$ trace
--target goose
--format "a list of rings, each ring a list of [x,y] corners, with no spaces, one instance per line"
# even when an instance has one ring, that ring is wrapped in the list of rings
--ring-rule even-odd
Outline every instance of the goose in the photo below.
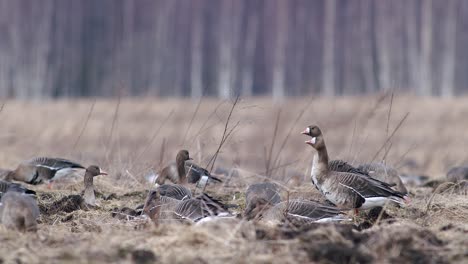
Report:
[[[69,195],[45,205],[41,205],[41,212],[45,214],[55,214],[62,211],[68,213],[80,209],[99,206],[97,205],[95,195],[93,181],[94,177],[101,175],[107,175],[107,173],[101,169],[96,165],[91,165],[86,169],[84,179],[84,189],[81,195]]]
[[[448,171],[446,176],[449,181],[455,182],[464,181],[468,180],[468,166],[461,166],[457,167],[454,167],[452,168]]]
[[[404,184],[401,179],[397,170],[389,166],[379,162],[375,162],[377,163],[372,163],[362,164],[358,166],[358,169],[365,172],[371,177],[380,181],[384,182],[388,184],[398,191],[405,194],[408,192]]]
[[[31,196],[21,193],[13,191],[8,191],[2,196],[0,204],[0,221],[6,228],[14,230],[18,230],[22,232],[31,231],[37,231],[37,223],[36,221],[39,216],[39,209],[36,200]]]
[[[218,200],[205,193],[195,197],[182,200],[174,199],[176,198],[161,195],[161,189],[156,188],[150,192],[146,199],[143,211],[157,226],[161,220],[175,220],[191,222],[197,222],[207,217],[220,216],[226,216],[230,215],[225,205]]]
[[[94,177],[101,175],[108,175],[107,172],[106,172],[101,169],[96,165],[90,165],[86,170],[84,177],[84,186],[85,188],[83,194],[84,201],[86,205],[92,206],[96,206],[96,202],[94,188],[93,181]]]
[[[309,126],[306,130],[312,138],[304,143],[313,147],[317,152],[313,160],[311,175],[313,183],[317,186],[322,194],[330,201],[340,208],[353,209],[354,207],[356,214],[360,208],[364,210],[381,206],[390,201],[402,204],[407,202],[407,197],[403,194],[397,191],[393,190],[389,184],[382,182],[371,177],[367,177],[358,173],[330,171],[328,165],[328,153],[322,133],[318,126]]]
[[[247,188],[245,196],[246,202],[246,206],[244,214],[247,220],[251,220],[265,208],[279,203],[281,202],[281,198],[278,186],[276,184],[268,182],[262,183],[256,183],[251,185]]]
[[[254,205],[255,208],[261,208],[255,217],[255,219],[270,224],[290,223],[294,225],[299,226],[311,223],[321,223],[339,221],[350,220],[338,207],[324,205],[315,201],[300,200],[296,199],[287,201],[283,201],[273,205],[265,200],[258,199]]]
[[[76,169],[86,169],[83,166],[75,162],[66,159],[58,158],[41,157],[37,157],[29,160],[24,161],[19,164],[15,170],[8,171],[5,180],[9,181],[12,180],[21,181],[26,183],[35,185],[46,182],[49,183],[49,188],[52,181],[53,181],[57,174],[65,174]]]
[[[23,193],[29,195],[35,195],[36,193],[35,191],[28,189],[23,186],[19,184],[6,181],[2,180],[0,180],[0,198],[3,196],[1,195],[7,192],[14,192]]]
[[[176,162],[169,165],[163,168],[159,174],[156,179],[156,184],[160,185],[164,184],[165,180],[167,179],[174,183],[198,183],[203,176],[207,176],[211,180],[217,182],[222,182],[221,180],[213,176],[205,169],[199,166],[193,162],[187,150],[180,150],[176,156]]]

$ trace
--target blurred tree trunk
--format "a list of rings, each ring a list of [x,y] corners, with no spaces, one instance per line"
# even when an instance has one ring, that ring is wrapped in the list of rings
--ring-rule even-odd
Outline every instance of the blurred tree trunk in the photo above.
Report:
[[[443,54],[442,76],[441,89],[441,95],[444,97],[450,97],[454,95],[455,71],[455,56],[456,46],[457,18],[458,0],[447,0],[446,4],[445,27]]]
[[[389,9],[390,1],[378,1],[375,3],[376,21],[376,57],[378,65],[377,72],[378,79],[379,83],[379,89],[389,89],[391,86],[391,81],[392,75],[391,70],[391,66],[390,49],[393,47],[390,47],[390,28],[392,23],[391,18],[388,13]]]
[[[244,96],[250,96],[254,95],[253,86],[255,67],[255,52],[257,45],[258,34],[259,26],[259,19],[258,14],[254,9],[246,10],[247,13],[246,18],[246,29],[244,43],[244,48],[242,68],[240,69],[241,75],[241,94]],[[251,7],[252,3],[247,3],[247,7]],[[257,4],[254,8],[258,6]]]
[[[277,24],[275,30],[275,43],[272,51],[274,59],[273,58],[272,73],[272,95],[275,100],[281,99],[285,94],[285,62],[286,46],[288,26],[288,5],[286,1],[279,0],[275,0],[274,4],[276,4],[274,8],[276,12],[276,20]]]
[[[425,95],[427,96],[432,94],[432,69],[431,65],[432,63],[432,0],[423,0],[421,3],[422,20],[421,31],[421,43],[420,68],[420,72],[418,92],[419,95]]]
[[[325,95],[330,96],[335,95],[335,39],[336,5],[336,0],[326,0],[324,7],[324,20],[323,24],[324,26],[323,49],[322,86],[322,90]]]
[[[190,2],[192,3],[191,41],[191,60],[190,75],[191,97],[194,98],[201,98],[203,95],[203,54],[203,27],[204,29],[203,20],[203,9],[201,1],[194,0]]]

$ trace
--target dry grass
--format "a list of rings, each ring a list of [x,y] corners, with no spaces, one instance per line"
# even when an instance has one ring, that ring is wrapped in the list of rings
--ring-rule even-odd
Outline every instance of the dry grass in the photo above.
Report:
[[[206,165],[217,151],[233,102],[206,99],[201,102],[185,100],[121,99],[117,109],[118,100],[63,101],[43,103],[8,101],[0,114],[1,167],[12,168],[21,160],[36,156],[59,156],[79,161],[85,165],[97,164],[110,172],[110,176],[96,180],[100,209],[42,216],[38,234],[19,234],[0,228],[0,261],[35,263],[137,262],[150,259],[148,251],[153,253],[156,260],[166,263],[219,263],[223,262],[254,263],[335,262],[396,262],[405,263],[465,262],[468,257],[468,200],[466,194],[450,188],[409,187],[414,202],[406,208],[387,208],[390,219],[382,218],[379,224],[359,232],[348,226],[321,225],[293,231],[256,225],[238,220],[227,223],[212,223],[202,226],[177,225],[166,223],[158,227],[136,220],[132,221],[118,220],[110,216],[114,207],[133,207],[142,203],[149,187],[143,176],[152,170],[158,170],[160,162],[172,161],[178,149],[187,148],[198,163]],[[468,139],[466,117],[468,113],[467,98],[448,100],[395,96],[392,100],[390,96],[328,99],[290,99],[281,104],[274,104],[267,99],[241,99],[231,115],[228,131],[239,122],[220,150],[214,167],[238,168],[240,173],[232,176],[224,186],[210,186],[207,191],[231,204],[239,204],[238,212],[244,206],[243,193],[247,184],[270,178],[282,184],[292,197],[317,197],[307,176],[314,151],[303,143],[306,138],[299,133],[309,124],[318,124],[323,130],[331,157],[357,162],[371,161],[378,152],[376,161],[386,156],[385,161],[405,172],[424,174],[434,179],[443,179],[448,167],[468,163],[465,143]],[[39,185],[39,202],[43,204],[80,191],[83,186],[79,183],[60,190],[49,191]],[[266,169],[270,176],[263,175]]]

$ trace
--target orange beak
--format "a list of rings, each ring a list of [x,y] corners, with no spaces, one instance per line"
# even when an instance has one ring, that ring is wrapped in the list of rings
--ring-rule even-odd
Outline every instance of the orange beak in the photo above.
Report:
[[[101,169],[100,170],[99,176],[100,175],[107,175],[109,174],[105,171]]]
[[[304,135],[309,135],[309,128],[306,128],[305,130],[300,133]]]

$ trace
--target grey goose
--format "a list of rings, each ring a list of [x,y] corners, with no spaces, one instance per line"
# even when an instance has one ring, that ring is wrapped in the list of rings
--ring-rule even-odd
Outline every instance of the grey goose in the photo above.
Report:
[[[221,180],[211,175],[209,171],[199,166],[193,162],[187,150],[180,150],[177,154],[175,163],[172,163],[162,169],[156,178],[156,184],[160,185],[164,184],[166,179],[170,180],[171,182],[179,184],[190,183],[195,183],[199,182],[202,177],[205,176],[210,180],[216,182],[222,182]]]
[[[37,223],[36,221],[39,216],[39,209],[36,200],[32,196],[17,192],[13,191],[7,191],[2,197],[0,203],[0,221],[6,228],[23,232],[28,231],[37,231]]]
[[[149,193],[145,202],[143,211],[157,226],[161,221],[172,220],[176,220],[188,222],[197,222],[207,217],[222,216],[226,216],[230,215],[225,205],[218,200],[205,193],[192,198],[186,198],[182,200],[174,199],[176,198],[161,195],[161,189],[156,188]]]
[[[245,194],[246,205],[245,207],[244,216],[249,220],[253,218],[267,207],[280,203],[281,201],[280,191],[278,187],[275,183],[267,182],[262,183],[256,183],[249,186],[248,187]]]
[[[253,184],[248,187],[246,193],[246,209],[243,216],[248,220],[259,220],[271,224],[291,223],[295,225],[302,225],[315,222],[320,222],[339,221],[347,219],[337,207],[325,205],[315,201],[294,199],[286,201],[281,201],[278,185],[267,182]]]
[[[7,182],[9,181],[0,180],[0,199],[4,193],[5,194],[8,191],[16,192],[21,193],[32,195],[35,195],[36,193],[35,191],[28,189],[25,187],[17,183]]]
[[[5,180],[9,181],[12,180],[20,181],[34,185],[46,182],[49,183],[52,181],[58,172],[63,172],[68,170],[81,169],[86,169],[82,165],[72,161],[65,159],[59,158],[39,157],[21,162],[15,170],[8,171]]]
[[[312,181],[319,189],[322,194],[330,201],[341,208],[352,209],[370,209],[376,207],[381,206],[390,201],[402,204],[408,198],[402,193],[394,190],[389,184],[367,176],[358,173],[331,171],[329,168],[329,158],[322,132],[317,126],[309,126],[306,130],[312,138],[304,143],[313,147],[317,152],[314,156],[311,174]]]
[[[363,164],[357,166],[359,170],[363,171],[373,178],[379,180],[388,184],[398,191],[405,194],[408,192],[404,184],[401,179],[397,170],[392,167],[382,163],[378,162]]]

